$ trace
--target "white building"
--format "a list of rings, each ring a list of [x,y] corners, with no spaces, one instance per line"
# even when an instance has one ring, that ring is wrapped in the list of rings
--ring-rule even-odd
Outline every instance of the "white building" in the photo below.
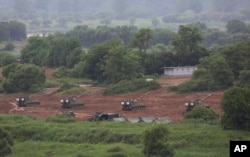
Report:
[[[198,68],[195,66],[184,66],[182,67],[166,67],[162,68],[164,69],[164,76],[192,76],[194,71]]]

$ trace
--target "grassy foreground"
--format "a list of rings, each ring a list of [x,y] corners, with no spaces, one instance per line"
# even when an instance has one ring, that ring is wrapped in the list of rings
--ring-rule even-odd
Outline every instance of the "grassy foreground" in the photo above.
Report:
[[[121,123],[117,122],[79,122],[62,118],[49,118],[46,120],[36,118],[28,116],[14,115],[8,115],[0,114],[0,127],[9,130],[13,136],[14,140],[13,153],[7,156],[10,157],[25,157],[29,156],[36,157],[101,157],[143,157],[142,150],[143,147],[142,140],[144,130],[158,124],[151,124],[143,123],[133,124],[126,122]],[[170,142],[175,150],[175,157],[229,157],[229,141],[238,139],[243,140],[250,140],[250,132],[233,130],[222,130],[218,122],[205,123],[204,121],[193,120],[175,124],[167,124],[170,131]]]

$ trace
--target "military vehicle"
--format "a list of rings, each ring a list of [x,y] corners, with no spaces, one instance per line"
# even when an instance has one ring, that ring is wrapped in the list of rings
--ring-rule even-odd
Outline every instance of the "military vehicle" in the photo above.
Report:
[[[187,112],[191,111],[194,107],[200,105],[200,106],[204,106],[208,108],[211,107],[209,105],[205,104],[204,104],[201,102],[214,94],[210,94],[205,97],[201,99],[197,99],[193,101],[190,101],[185,103],[186,111]]]
[[[39,105],[40,103],[40,101],[38,100],[33,99],[32,96],[20,96],[22,97],[17,97],[16,100],[16,102],[19,107],[23,107],[35,105]]]
[[[127,111],[136,110],[140,110],[145,109],[145,104],[140,103],[138,102],[134,99],[127,99],[129,100],[125,100],[121,102],[122,108],[122,110],[129,110]]]
[[[76,98],[72,97],[67,97],[69,98],[61,99],[60,103],[61,101],[61,107],[64,108],[68,108],[81,107],[85,105],[84,103],[77,100]]]
[[[111,113],[101,112],[97,112],[92,116],[94,117],[89,118],[89,121],[101,121],[106,120],[107,121],[111,121],[115,118],[123,117],[118,113]]]

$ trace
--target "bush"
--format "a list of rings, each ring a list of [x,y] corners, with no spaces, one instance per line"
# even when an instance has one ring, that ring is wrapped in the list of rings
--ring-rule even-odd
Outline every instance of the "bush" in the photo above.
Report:
[[[57,68],[55,72],[53,74],[54,77],[57,78],[62,78],[70,75],[68,74],[70,73],[64,66],[60,66],[62,67]]]
[[[143,152],[146,157],[155,157],[155,156],[159,157],[163,157],[167,156],[170,157],[174,156],[174,151],[170,145],[169,146],[168,140],[169,132],[167,127],[163,124],[164,125],[157,125],[150,129],[147,129],[144,134],[143,145],[144,145]]]
[[[7,131],[1,128],[0,129],[0,156],[3,157],[8,154],[11,154],[12,150],[11,148],[13,145],[13,140],[11,134]]]
[[[76,122],[76,119],[72,117],[68,117],[63,115],[57,115],[55,116],[51,116],[47,118],[46,117],[46,122],[50,122],[61,123],[69,123]]]
[[[2,73],[5,78],[2,84],[2,86],[5,92],[9,93],[14,92],[19,92],[28,91],[30,90],[32,86],[41,86],[45,81],[46,80],[45,71],[43,68],[38,67],[31,64],[13,64],[15,63],[3,67],[2,72]]]
[[[205,79],[192,79],[192,80],[179,84],[181,85],[170,87],[169,89],[170,91],[174,91],[183,93],[186,92],[197,92],[201,91],[212,90],[216,88],[211,80]]]
[[[14,62],[15,61],[15,57],[12,55],[8,53],[0,53],[0,67],[8,65]]]
[[[4,50],[11,51],[15,49],[15,45],[13,43],[9,42],[5,45],[5,46]]]
[[[154,81],[147,81],[144,79],[133,79],[135,80],[125,81],[121,81],[117,84],[109,87],[104,91],[104,95],[108,95],[119,94],[131,92],[140,91],[144,91],[155,90],[159,88],[160,88],[160,84],[158,82]]]
[[[204,106],[197,106],[193,108],[192,111],[186,113],[184,117],[186,119],[201,119],[207,121],[209,121],[214,120],[218,118],[217,114],[210,108],[208,108]]]
[[[224,93],[221,103],[221,106],[224,113],[221,120],[221,124],[224,129],[233,129],[250,130],[250,96],[249,98],[250,92],[250,88],[245,88],[233,87],[229,89]]]

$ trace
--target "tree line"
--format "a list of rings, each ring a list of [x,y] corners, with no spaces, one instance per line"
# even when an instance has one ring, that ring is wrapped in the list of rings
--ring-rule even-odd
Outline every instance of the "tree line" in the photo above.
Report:
[[[222,55],[221,51],[227,48],[222,46],[214,49],[209,49],[204,46],[204,40],[208,40],[204,35],[206,31],[211,30],[201,23],[186,25],[180,25],[177,34],[166,29],[154,29],[144,28],[138,29],[132,26],[120,26],[114,27],[100,26],[95,29],[84,26],[78,26],[66,33],[56,33],[47,37],[41,37],[35,36],[27,39],[28,43],[21,51],[21,62],[25,64],[32,64],[37,66],[54,67],[64,67],[71,70],[63,73],[69,76],[79,78],[88,78],[103,83],[116,83],[122,80],[129,80],[133,78],[140,78],[145,75],[162,74],[162,67],[167,66],[172,66],[199,65],[201,68],[195,73],[193,81],[195,85],[188,85],[180,86],[179,90],[183,91],[188,90],[209,90],[214,88],[227,87],[231,85],[236,79],[246,77],[248,71],[241,71],[238,67],[245,67],[245,62],[237,63],[229,54],[234,53],[226,53]],[[247,35],[248,26],[244,23],[246,33],[244,33],[238,27],[242,28],[242,22],[235,20],[228,22],[227,29],[227,33],[233,36],[240,33]],[[240,57],[244,59],[250,58],[245,53],[247,42],[236,45],[235,52]],[[9,65],[9,60],[0,65]],[[243,72],[242,76],[236,73]],[[245,38],[240,38],[237,40],[241,41]],[[213,54],[220,54],[219,56],[211,55]],[[234,63],[239,66],[233,67]],[[4,57],[9,59],[9,56]],[[0,61],[3,63],[2,58]]]
[[[133,26],[118,26],[114,27],[106,26],[99,26],[95,28],[91,28],[85,25],[81,26],[77,26],[64,34],[68,37],[78,37],[82,45],[87,48],[95,44],[99,44],[111,39],[119,40],[126,45],[130,44],[133,36],[139,31],[137,27]],[[201,33],[201,38],[202,38],[201,42],[205,47],[210,49],[215,47],[227,45],[235,42],[244,40],[249,42],[250,30],[250,25],[240,20],[232,19],[227,22],[226,27],[226,32],[219,29],[213,28],[208,28],[205,23],[200,22],[188,24],[188,26],[193,26],[198,28],[199,33]],[[166,28],[153,28],[152,31],[152,36],[150,39],[148,44],[151,46],[160,43],[167,45],[169,45],[171,40],[178,34]]]
[[[26,27],[24,23],[16,21],[10,21],[8,22],[0,22],[0,42],[3,41],[16,41],[14,40],[20,41],[26,39]]]
[[[34,64],[38,66],[58,67],[63,66],[67,68],[73,68],[74,76],[81,77],[87,76],[91,79],[100,81],[109,78],[108,80],[116,79],[117,82],[123,78],[129,78],[134,77],[140,73],[148,75],[153,74],[161,74],[162,72],[161,68],[165,66],[194,65],[198,64],[200,57],[208,56],[208,52],[201,44],[202,40],[200,31],[196,27],[190,26],[180,26],[180,30],[176,35],[167,30],[164,34],[159,33],[165,31],[157,29],[154,35],[154,31],[150,29],[141,29],[137,31],[130,27],[125,26],[123,27],[117,27],[118,30],[123,29],[115,35],[120,35],[120,38],[115,38],[116,36],[112,36],[105,33],[105,29],[101,29],[97,28],[97,32],[102,31],[96,36],[103,40],[96,41],[97,43],[92,45],[87,51],[82,50],[82,45],[91,41],[91,36],[79,31],[74,30],[87,29],[87,27],[79,27],[65,34],[57,34],[47,37],[33,37],[28,39],[28,43],[25,48],[21,50],[21,59],[23,63],[27,63]],[[193,32],[190,35],[186,34],[187,31]],[[110,33],[114,34],[114,28]],[[111,28],[104,27],[107,29],[113,29]],[[191,49],[188,45],[192,45]],[[133,30],[136,32],[130,33]],[[179,42],[184,41],[183,44]],[[189,39],[198,38],[193,40]],[[92,31],[93,34],[96,34]]]

